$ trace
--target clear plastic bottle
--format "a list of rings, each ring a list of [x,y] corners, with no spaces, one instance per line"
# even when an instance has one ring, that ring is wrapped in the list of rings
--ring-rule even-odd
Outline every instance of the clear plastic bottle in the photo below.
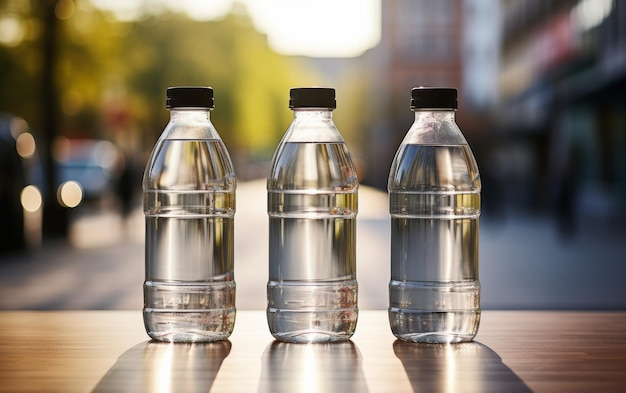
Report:
[[[357,320],[356,242],[356,226],[358,182],[356,170],[347,146],[332,120],[332,111],[336,106],[334,88],[296,88],[290,90],[290,107],[294,112],[294,119],[276,150],[267,182],[269,226],[269,280],[267,286],[268,305],[267,314],[269,329],[276,339],[287,342],[329,342],[349,339],[354,332]]]
[[[156,144],[148,161],[143,180],[144,210],[146,221],[144,302],[143,314],[145,327],[149,336],[158,341],[185,342],[215,341],[225,339],[232,333],[235,319],[235,290],[233,252],[236,178],[230,158],[223,142],[210,120],[209,112],[213,107],[213,90],[208,87],[172,87],[167,90],[167,107],[170,111],[170,120]]]
[[[415,111],[415,120],[400,146],[393,161],[388,181],[389,207],[391,218],[391,268],[389,320],[393,334],[403,341],[442,343],[469,341],[477,334],[480,318],[480,285],[478,279],[478,259],[480,200],[481,182],[476,161],[463,135],[455,122],[457,103],[456,89],[442,88],[413,88],[410,108]]]

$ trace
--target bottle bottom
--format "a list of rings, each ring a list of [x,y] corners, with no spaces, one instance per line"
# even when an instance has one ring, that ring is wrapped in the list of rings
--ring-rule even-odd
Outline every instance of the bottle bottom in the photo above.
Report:
[[[389,309],[389,317],[392,333],[399,339],[403,341],[429,343],[455,343],[472,341],[476,334],[480,318],[480,311],[470,312],[425,312]]]
[[[401,282],[392,280],[390,284],[390,297],[389,320],[392,333],[400,340],[412,342],[437,343],[454,343],[471,341],[477,333],[480,321],[480,285],[477,281],[457,283],[409,282]]]
[[[144,296],[145,306],[143,312],[144,324],[148,335],[154,340],[172,342],[208,342],[224,340],[228,338],[233,331],[236,313],[235,304],[235,282],[226,282],[203,284],[195,283],[191,284],[148,282],[144,285]]]
[[[280,341],[294,343],[317,343],[341,341],[348,340],[354,333],[358,317],[357,296],[357,284],[355,280],[348,281],[316,283],[268,282],[268,299],[267,318],[270,331],[274,338]]]
[[[232,332],[234,326],[235,316],[235,312],[226,310],[196,311],[177,311],[169,312],[146,309],[143,313],[146,330],[149,336],[153,339],[158,341],[177,342],[210,342],[224,340],[228,338]]]

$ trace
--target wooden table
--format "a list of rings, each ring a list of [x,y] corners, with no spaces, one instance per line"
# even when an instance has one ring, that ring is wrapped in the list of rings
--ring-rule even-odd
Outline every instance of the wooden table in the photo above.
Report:
[[[140,311],[54,311],[46,312],[0,312],[0,391],[103,392],[143,391],[150,392],[239,392],[410,392],[414,391],[511,392],[543,391],[556,392],[593,392],[626,391],[626,312],[485,311],[475,343],[452,345],[407,344],[396,341],[389,330],[386,311],[361,311],[356,332],[351,341],[338,344],[304,345],[275,343],[268,331],[264,311],[239,311],[234,332],[229,341],[209,344],[167,344],[150,342],[144,331]]]

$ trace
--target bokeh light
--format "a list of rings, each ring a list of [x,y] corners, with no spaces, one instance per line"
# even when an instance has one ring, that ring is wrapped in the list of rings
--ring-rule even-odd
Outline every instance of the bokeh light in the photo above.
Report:
[[[20,197],[20,201],[25,211],[32,213],[37,211],[41,208],[43,200],[41,193],[37,187],[33,185],[29,185],[24,187],[21,193]]]
[[[74,208],[78,206],[81,202],[83,198],[83,191],[82,187],[78,182],[74,181],[67,181],[61,185],[58,189],[57,195],[58,201],[62,206],[70,208]]]
[[[18,45],[23,41],[24,35],[24,30],[20,21],[20,20],[13,16],[2,16],[0,19],[0,44],[10,47],[14,47]]]
[[[36,148],[36,143],[34,138],[31,133],[26,132],[19,135],[16,140],[16,148],[19,155],[23,158],[29,158],[33,156],[35,152]]]

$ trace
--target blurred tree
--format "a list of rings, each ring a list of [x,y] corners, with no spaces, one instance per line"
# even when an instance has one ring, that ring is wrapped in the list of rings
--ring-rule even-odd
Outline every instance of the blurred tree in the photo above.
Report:
[[[42,56],[41,45],[42,22],[31,5],[29,1],[0,0],[0,110],[10,112],[30,121],[32,126],[32,119],[39,119],[39,109],[37,105],[33,105],[39,94],[39,87]]]
[[[313,73],[297,63],[298,60],[278,55],[269,48],[265,37],[255,30],[251,21],[245,13],[236,11],[221,20],[212,22],[192,21],[180,15],[172,14],[149,18],[134,25],[124,42],[125,63],[129,89],[135,92],[140,97],[138,119],[146,125],[149,134],[154,140],[163,128],[168,116],[164,109],[164,91],[170,85],[211,85],[215,90],[216,108],[212,115],[212,119],[228,147],[233,150],[241,150],[253,156],[266,157],[272,153],[289,121],[291,115],[287,109],[289,87],[309,83],[314,79]]]
[[[334,117],[338,127],[351,149],[351,153],[357,161],[357,169],[360,177],[365,177],[367,170],[365,166],[365,158],[366,154],[364,141],[369,140],[369,135],[364,133],[372,128],[369,123],[372,121],[370,112],[368,109],[373,100],[371,98],[377,93],[370,91],[371,85],[363,82],[369,75],[364,63],[357,64],[355,63],[353,68],[343,74],[341,78],[341,84],[337,86],[337,109]]]
[[[145,158],[144,154],[151,149],[168,119],[164,101],[166,87],[176,85],[209,85],[215,88],[216,107],[212,119],[234,157],[238,174],[245,179],[248,165],[269,159],[291,119],[288,103],[288,92],[290,87],[325,83],[299,59],[279,55],[271,50],[264,35],[256,31],[243,6],[236,6],[230,14],[220,20],[200,22],[170,11],[150,9],[151,2],[142,3],[143,13],[139,19],[127,21],[117,20],[113,14],[99,9],[87,0],[0,0],[0,110],[9,111],[26,119],[35,131],[46,170],[47,189],[44,225],[65,232],[66,217],[58,216],[52,148],[56,136],[105,138],[114,140],[131,155]]]
[[[53,141],[59,133],[58,98],[58,85],[55,80],[58,62],[58,44],[60,40],[59,15],[59,4],[64,0],[45,0],[39,9],[42,29],[42,60],[40,73],[41,77],[41,96],[40,106],[43,136],[43,145],[44,149],[46,189],[44,201],[43,220],[43,233],[49,236],[66,236],[68,232],[68,215],[66,210],[61,207],[57,200],[56,190],[57,174],[52,152]]]

